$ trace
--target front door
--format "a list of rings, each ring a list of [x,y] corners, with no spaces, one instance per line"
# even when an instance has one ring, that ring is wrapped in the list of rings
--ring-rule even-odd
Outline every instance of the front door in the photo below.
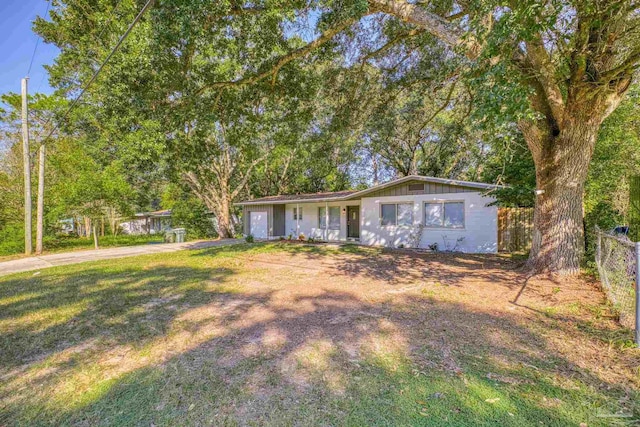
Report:
[[[347,238],[359,238],[360,218],[359,220],[360,214],[360,206],[347,206]]]

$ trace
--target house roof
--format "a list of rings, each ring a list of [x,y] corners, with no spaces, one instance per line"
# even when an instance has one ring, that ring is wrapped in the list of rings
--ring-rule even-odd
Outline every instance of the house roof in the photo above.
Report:
[[[169,209],[165,210],[161,210],[149,212],[146,212],[136,213],[135,216],[140,217],[167,217],[171,216],[171,211],[172,210]]]
[[[419,181],[465,187],[476,188],[483,190],[490,190],[504,187],[503,186],[483,183],[448,179],[415,175],[412,175],[400,178],[359,191],[350,190],[346,191],[290,195],[270,196],[244,201],[235,204],[239,206],[247,205],[270,204],[278,204],[302,202],[313,202],[350,200],[363,197],[370,193],[389,187],[404,183],[410,181]]]
[[[330,192],[309,193],[303,194],[287,195],[269,196],[237,203],[238,205],[251,204],[262,204],[281,203],[285,202],[288,203],[298,201],[318,201],[333,200],[348,196],[358,191],[354,190],[346,190],[348,191]]]

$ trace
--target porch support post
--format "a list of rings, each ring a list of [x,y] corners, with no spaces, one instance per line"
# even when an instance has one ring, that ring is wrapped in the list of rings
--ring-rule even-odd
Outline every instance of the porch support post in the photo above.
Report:
[[[297,236],[301,235],[300,234],[299,229],[299,223],[300,211],[299,204],[296,204],[296,224]]]
[[[328,227],[329,219],[328,202],[325,202],[325,241],[328,241]]]

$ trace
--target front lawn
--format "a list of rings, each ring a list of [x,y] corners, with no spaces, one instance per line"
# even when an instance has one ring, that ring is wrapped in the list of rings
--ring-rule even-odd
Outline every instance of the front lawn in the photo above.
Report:
[[[526,279],[513,261],[497,256],[398,253],[348,246],[340,248],[269,243],[167,253],[61,267],[0,278],[0,425],[156,425],[353,425],[487,425],[610,425],[640,418],[640,352],[631,347],[631,331],[619,329],[595,285],[584,280]]]

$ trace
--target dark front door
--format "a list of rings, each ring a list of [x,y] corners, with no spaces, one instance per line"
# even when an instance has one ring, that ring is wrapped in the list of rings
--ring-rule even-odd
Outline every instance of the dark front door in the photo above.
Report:
[[[360,206],[347,206],[347,238],[359,238],[360,218]]]

